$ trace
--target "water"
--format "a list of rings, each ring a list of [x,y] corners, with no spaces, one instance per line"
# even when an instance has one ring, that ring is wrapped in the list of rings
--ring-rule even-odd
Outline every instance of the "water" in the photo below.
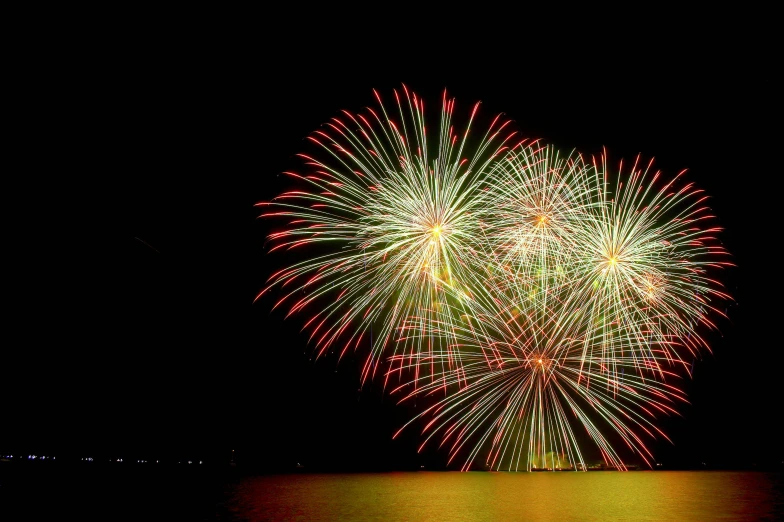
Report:
[[[247,477],[228,486],[218,520],[385,521],[573,521],[711,521],[715,520],[738,521],[784,520],[784,492],[781,473],[701,471],[625,472],[494,473],[488,472],[414,472],[363,474],[328,474]]]
[[[0,474],[0,521],[5,522],[72,519],[84,520],[193,521],[513,521],[735,521],[784,520],[784,475],[780,472],[744,471],[667,471],[502,473],[486,472],[388,472],[384,473],[252,475],[209,471],[87,471],[64,468],[56,470]]]

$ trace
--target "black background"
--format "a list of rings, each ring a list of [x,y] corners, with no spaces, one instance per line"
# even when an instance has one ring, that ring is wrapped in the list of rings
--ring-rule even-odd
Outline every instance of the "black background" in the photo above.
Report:
[[[656,460],[670,466],[750,466],[780,462],[781,369],[779,248],[781,154],[779,61],[765,13],[714,15],[712,19],[667,17],[642,25],[643,15],[600,26],[579,20],[517,18],[506,27],[465,17],[461,23],[410,16],[380,26],[377,17],[361,15],[359,20],[291,12],[253,17],[167,16],[70,36],[68,45],[47,45],[29,65],[12,149],[19,160],[7,174],[5,345],[2,351],[2,452],[226,460],[234,449],[237,459],[267,469],[290,469],[299,461],[311,469],[405,469],[445,467],[447,454],[434,448],[417,455],[417,434],[390,437],[411,415],[373,382],[361,391],[355,358],[314,360],[297,316],[285,320],[268,299],[253,300],[280,260],[265,251],[266,224],[254,206],[283,190],[281,172],[304,167],[295,155],[306,148],[305,138],[342,109],[357,112],[374,105],[373,88],[387,99],[403,84],[424,97],[435,117],[443,89],[456,99],[458,113],[481,101],[481,115],[505,114],[522,134],[590,155],[607,148],[611,160],[655,157],[655,166],[668,176],[682,171],[708,194],[736,268],[725,271],[721,278],[735,301],[708,339],[714,352],[697,364],[682,417],[661,420],[673,442],[653,442]]]

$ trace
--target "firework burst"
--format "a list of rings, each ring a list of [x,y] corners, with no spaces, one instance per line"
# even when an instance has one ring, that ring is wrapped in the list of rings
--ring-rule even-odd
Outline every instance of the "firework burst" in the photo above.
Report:
[[[430,353],[435,360],[461,353],[461,367],[429,376],[429,380],[404,382],[395,392],[404,394],[402,402],[427,396],[436,401],[411,421],[423,420],[425,443],[435,438],[449,448],[450,462],[460,454],[467,455],[462,469],[469,469],[479,457],[490,469],[587,469],[583,450],[588,445],[597,448],[606,464],[625,469],[619,442],[649,465],[652,456],[645,441],[667,436],[655,426],[657,416],[677,413],[677,405],[687,400],[677,385],[690,375],[687,361],[708,348],[696,326],[715,328],[709,317],[722,313],[710,301],[730,299],[709,271],[730,265],[716,238],[717,228],[703,225],[711,220],[703,194],[688,183],[676,189],[680,175],[665,183],[635,163],[625,183],[621,166],[613,192],[606,156],[588,166],[567,162],[567,169],[547,164],[548,149],[528,150],[511,154],[493,194],[483,196],[494,204],[485,225],[489,263],[482,292],[476,292],[466,308],[442,310],[433,329],[455,344],[447,354]],[[558,173],[568,173],[573,189],[557,191],[563,179]],[[412,323],[407,335],[418,337],[421,331]]]
[[[532,309],[528,312],[499,292],[484,305],[474,300],[473,315],[453,311],[464,319],[458,322],[452,317],[440,324],[446,337],[459,343],[451,351],[460,351],[463,363],[459,369],[442,372],[419,382],[407,381],[392,392],[403,393],[400,403],[424,398],[433,402],[400,430],[405,429],[419,421],[424,423],[422,448],[433,439],[448,449],[450,462],[463,455],[462,471],[480,465],[491,469],[515,471],[539,469],[587,469],[585,450],[588,445],[597,448],[604,461],[621,469],[625,467],[623,455],[617,450],[618,441],[649,464],[652,456],[645,442],[666,435],[657,428],[655,422],[657,415],[677,414],[677,405],[687,400],[674,382],[679,382],[681,375],[667,363],[665,351],[649,347],[658,364],[654,368],[633,357],[602,358],[598,355],[584,353],[585,337],[591,333],[586,327],[586,316],[562,309],[566,303],[552,299],[547,309],[549,321],[542,321],[542,314]],[[411,328],[411,335],[418,335],[417,328]],[[436,358],[450,355],[431,353]]]
[[[649,441],[667,436],[655,426],[658,416],[675,414],[686,398],[678,385],[690,375],[690,363],[710,348],[700,332],[716,328],[715,317],[723,315],[716,303],[730,299],[713,272],[729,265],[704,194],[680,174],[669,181],[638,157],[630,168],[609,168],[606,153],[588,162],[576,151],[564,156],[554,147],[519,137],[499,115],[474,137],[477,103],[462,126],[454,125],[455,103],[444,91],[436,139],[429,136],[423,100],[403,85],[389,110],[376,92],[377,107],[356,114],[345,111],[309,137],[318,154],[302,154],[309,172],[289,174],[298,187],[262,204],[264,218],[283,219],[282,228],[268,236],[271,248],[305,256],[272,275],[257,299],[277,288],[282,294],[272,308],[285,307],[288,315],[307,314],[305,325],[318,355],[367,349],[361,382],[380,375],[405,402],[422,397],[429,405],[402,429],[424,421],[423,445],[435,440],[448,449],[450,462],[462,457],[464,471],[479,463],[496,470],[585,469],[588,446],[608,464],[624,470],[624,447],[650,466]]]
[[[638,358],[642,365],[656,366],[662,349],[667,360],[686,366],[710,347],[700,333],[702,327],[710,331],[716,328],[713,318],[724,315],[714,303],[731,299],[715,276],[717,270],[731,265],[726,251],[716,237],[721,230],[710,223],[714,218],[706,204],[707,196],[692,183],[681,182],[685,171],[669,180],[663,179],[661,172],[652,170],[653,160],[643,165],[638,157],[626,174],[622,161],[615,173],[610,169],[605,154],[593,163],[599,183],[598,202],[577,232],[575,257],[581,269],[574,272],[572,292],[568,297],[571,308],[583,310],[588,316],[589,331],[584,348],[587,359],[601,351],[603,358],[626,357]]]
[[[424,101],[405,87],[394,93],[394,112],[388,112],[377,92],[378,109],[370,108],[363,114],[342,113],[310,137],[323,159],[313,155],[301,155],[309,168],[308,174],[287,173],[307,188],[289,191],[268,202],[258,204],[265,209],[262,216],[288,219],[283,230],[268,235],[273,250],[309,247],[308,258],[274,274],[257,298],[275,286],[287,291],[274,307],[288,306],[290,314],[311,312],[306,324],[319,356],[334,349],[341,355],[364,344],[371,346],[362,374],[363,381],[373,376],[384,355],[404,353],[417,360],[427,355],[434,341],[426,335],[414,343],[396,343],[396,330],[406,317],[420,317],[420,329],[426,333],[430,327],[429,312],[438,310],[447,298],[445,289],[456,290],[449,295],[465,298],[464,282],[474,277],[472,266],[477,238],[476,193],[497,158],[516,145],[509,123],[497,116],[480,136],[474,137],[473,125],[480,104],[475,105],[463,130],[458,134],[453,123],[455,100],[443,95],[438,135],[432,140],[427,130]]]

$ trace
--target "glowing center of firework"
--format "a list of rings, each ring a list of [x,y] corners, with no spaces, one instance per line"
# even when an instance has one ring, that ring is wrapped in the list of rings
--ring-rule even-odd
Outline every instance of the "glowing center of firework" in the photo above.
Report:
[[[534,370],[538,370],[543,371],[549,370],[552,364],[552,360],[545,355],[537,356],[535,355],[529,359],[529,364],[532,365]]]
[[[540,216],[537,220],[536,226],[538,227],[542,227],[546,226],[547,222],[547,220],[546,216]]]
[[[440,225],[436,225],[431,229],[431,233],[434,238],[438,238],[440,236],[442,229]]]

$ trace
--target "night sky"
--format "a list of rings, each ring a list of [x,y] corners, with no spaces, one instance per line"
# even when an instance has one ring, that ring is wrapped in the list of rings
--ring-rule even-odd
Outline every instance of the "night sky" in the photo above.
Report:
[[[482,38],[472,53],[452,45],[396,47],[391,41],[373,56],[350,35],[330,40],[328,31],[203,34],[201,39],[138,36],[103,52],[90,43],[83,52],[58,58],[45,86],[38,85],[21,135],[23,158],[14,187],[5,193],[12,210],[6,228],[6,332],[2,361],[2,451],[223,459],[231,452],[264,468],[287,469],[300,461],[313,469],[407,469],[444,467],[447,453],[433,449],[417,456],[417,436],[390,437],[410,416],[373,382],[361,391],[355,357],[314,359],[298,318],[271,311],[271,299],[253,300],[281,258],[266,254],[265,239],[270,224],[258,220],[254,203],[269,199],[283,189],[282,171],[304,169],[296,154],[306,149],[305,138],[342,109],[356,112],[375,104],[372,88],[387,98],[403,84],[424,97],[435,117],[445,88],[463,112],[480,100],[482,116],[504,113],[524,135],[590,155],[607,148],[612,161],[641,155],[668,176],[687,168],[687,177],[706,191],[723,231],[720,236],[738,267],[720,275],[735,303],[727,305],[728,321],[718,319],[719,331],[706,334],[714,353],[697,362],[683,416],[660,422],[675,444],[652,442],[658,460],[673,465],[739,465],[781,461],[781,280],[777,261],[781,202],[780,92],[770,36],[763,31],[739,35],[717,28],[698,32],[687,26],[621,42],[609,36],[589,44],[580,39],[550,49],[512,38],[501,45]]]

